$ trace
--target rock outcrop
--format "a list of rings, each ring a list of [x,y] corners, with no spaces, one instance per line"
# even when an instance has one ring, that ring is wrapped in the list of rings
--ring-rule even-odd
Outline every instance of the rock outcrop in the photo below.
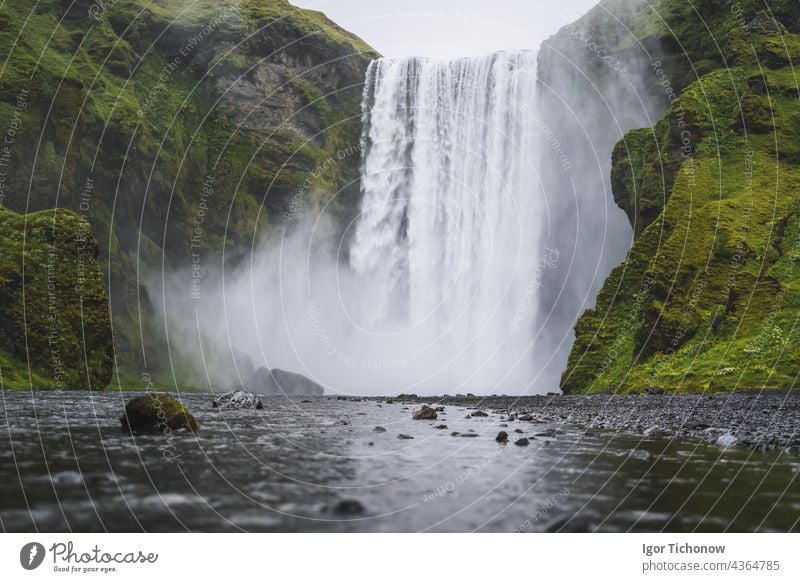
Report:
[[[276,396],[282,395],[291,396],[320,396],[324,394],[324,388],[303,375],[278,369],[270,370],[262,366],[253,375],[247,383],[247,389],[259,395]]]
[[[13,130],[13,143],[4,154],[1,204],[19,213],[61,207],[71,209],[89,222],[99,242],[99,259],[108,282],[121,381],[139,388],[141,371],[146,369],[155,382],[174,383],[161,314],[159,278],[147,274],[184,271],[200,275],[187,277],[180,300],[190,301],[225,250],[225,267],[234,266],[257,241],[264,240],[274,228],[292,224],[299,216],[318,214],[325,205],[336,223],[345,224],[357,210],[361,94],[366,66],[377,54],[361,40],[338,27],[319,12],[298,9],[285,0],[197,0],[188,11],[183,3],[136,0],[113,2],[21,0],[4,4],[0,17],[0,60],[7,64],[0,73],[0,127]],[[104,359],[102,373],[90,372],[91,384],[105,384],[108,378]],[[2,375],[17,374],[18,362],[6,359]],[[178,377],[179,385],[200,380]],[[11,352],[19,354],[23,344],[15,344]],[[32,357],[47,358],[45,351]]]
[[[18,215],[0,206],[0,376],[3,388],[43,388],[104,390],[111,378],[113,367],[113,348],[108,302],[102,273],[97,261],[98,247],[89,223],[68,210],[46,211],[24,215]]]
[[[655,385],[671,392],[793,387],[800,360],[794,336],[797,313],[796,289],[800,281],[797,263],[800,235],[800,206],[795,195],[800,184],[799,91],[791,65],[800,57],[800,21],[795,3],[785,0],[770,1],[767,15],[763,3],[747,0],[726,6],[715,2],[687,3],[676,0],[623,3],[609,0],[547,42],[569,57],[581,51],[595,64],[583,71],[596,87],[626,87],[638,80],[645,89],[637,95],[644,102],[662,102],[667,112],[652,117],[652,127],[629,130],[613,150],[611,184],[616,202],[626,213],[635,237],[631,250],[606,279],[594,307],[587,309],[575,327],[576,340],[560,385],[565,392],[640,392]],[[626,66],[626,77],[609,65],[610,60]]]

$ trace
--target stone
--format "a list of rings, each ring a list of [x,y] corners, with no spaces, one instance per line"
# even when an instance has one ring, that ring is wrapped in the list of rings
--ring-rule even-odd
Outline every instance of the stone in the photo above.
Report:
[[[739,444],[739,439],[730,433],[726,433],[717,438],[716,444],[721,447],[726,448],[733,447]]]
[[[422,408],[414,412],[412,416],[413,420],[437,420],[438,416],[435,410],[427,405],[423,405]]]
[[[414,438],[415,437],[405,434],[401,434],[403,433],[399,434],[398,434],[397,438],[403,440],[409,440]]]
[[[474,417],[488,417],[488,414],[485,412],[481,410],[478,410],[470,414]]]
[[[508,442],[508,433],[504,431],[500,431],[497,436],[495,440],[499,443],[503,443],[504,444]]]
[[[651,395],[661,395],[665,393],[666,392],[664,388],[655,386],[650,386],[645,389],[646,394]]]
[[[212,404],[212,408],[257,409],[263,409],[263,405],[260,399],[257,395],[241,390],[223,394],[213,399]]]
[[[529,445],[529,441],[528,439],[523,437],[519,439],[513,443],[517,446],[527,446]]]
[[[166,434],[179,430],[187,430],[196,431],[201,427],[193,416],[183,405],[170,395],[151,393],[131,399],[125,406],[125,414],[120,419],[123,429],[135,432],[159,432]]]
[[[342,516],[360,515],[364,513],[365,509],[362,503],[357,500],[349,499],[339,501],[333,508],[332,511],[335,515]]]
[[[388,430],[381,426],[376,426],[373,430],[372,432],[380,433],[384,433]]]

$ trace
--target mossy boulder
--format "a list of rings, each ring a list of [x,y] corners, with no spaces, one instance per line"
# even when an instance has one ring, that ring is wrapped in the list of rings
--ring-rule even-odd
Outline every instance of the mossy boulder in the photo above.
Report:
[[[123,429],[135,432],[155,432],[168,433],[179,430],[197,431],[201,427],[194,417],[180,402],[170,395],[151,393],[134,398],[126,404],[124,416],[120,419]]]
[[[89,223],[72,212],[63,209],[20,215],[0,206],[0,367],[3,388],[19,388],[104,389],[111,379],[113,368],[113,344],[106,289],[103,276],[97,260],[98,245]]]

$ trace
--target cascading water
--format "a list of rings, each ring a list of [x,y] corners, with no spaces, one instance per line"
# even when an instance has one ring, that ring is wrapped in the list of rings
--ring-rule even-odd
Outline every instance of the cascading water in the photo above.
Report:
[[[417,378],[420,385],[451,389],[466,387],[482,393],[506,390],[518,393],[530,386],[536,375],[533,369],[538,291],[542,268],[554,268],[558,250],[540,248],[544,209],[537,176],[536,53],[525,51],[443,61],[414,58],[375,60],[369,67],[364,95],[362,193],[361,211],[350,248],[350,265],[367,290],[353,315],[365,333],[408,338],[410,367],[421,361],[429,376]]]
[[[608,272],[625,256],[631,232],[624,213],[615,206],[610,190],[611,153],[615,143],[629,128],[647,126],[663,106],[636,107],[646,81],[637,73],[620,82],[596,71],[595,52],[579,51],[570,58],[544,44],[539,62],[535,52],[509,52],[443,61],[412,58],[376,60],[369,66],[363,101],[361,202],[357,219],[343,226],[329,213],[305,213],[288,229],[255,249],[248,267],[226,276],[214,290],[210,276],[199,304],[182,301],[186,273],[178,276],[167,293],[174,334],[187,358],[203,355],[199,377],[219,385],[242,384],[260,365],[303,373],[329,389],[348,394],[540,393],[557,390],[571,348],[576,318],[590,306]],[[649,62],[633,63],[630,70],[648,71]],[[600,80],[583,74],[594,70]]]

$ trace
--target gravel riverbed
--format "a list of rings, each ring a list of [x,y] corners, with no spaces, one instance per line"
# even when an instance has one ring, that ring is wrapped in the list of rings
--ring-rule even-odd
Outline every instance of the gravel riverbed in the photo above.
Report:
[[[524,418],[533,423],[562,423],[581,426],[588,429],[602,429],[665,439],[698,439],[725,447],[743,447],[759,451],[781,450],[795,454],[800,453],[800,394],[789,392],[754,392],[746,392],[688,395],[662,394],[598,395],[561,395],[513,397],[507,396],[464,396],[418,397],[414,395],[403,395],[395,400],[409,404],[427,404],[433,406],[460,406],[489,412],[502,418],[517,420]]]

